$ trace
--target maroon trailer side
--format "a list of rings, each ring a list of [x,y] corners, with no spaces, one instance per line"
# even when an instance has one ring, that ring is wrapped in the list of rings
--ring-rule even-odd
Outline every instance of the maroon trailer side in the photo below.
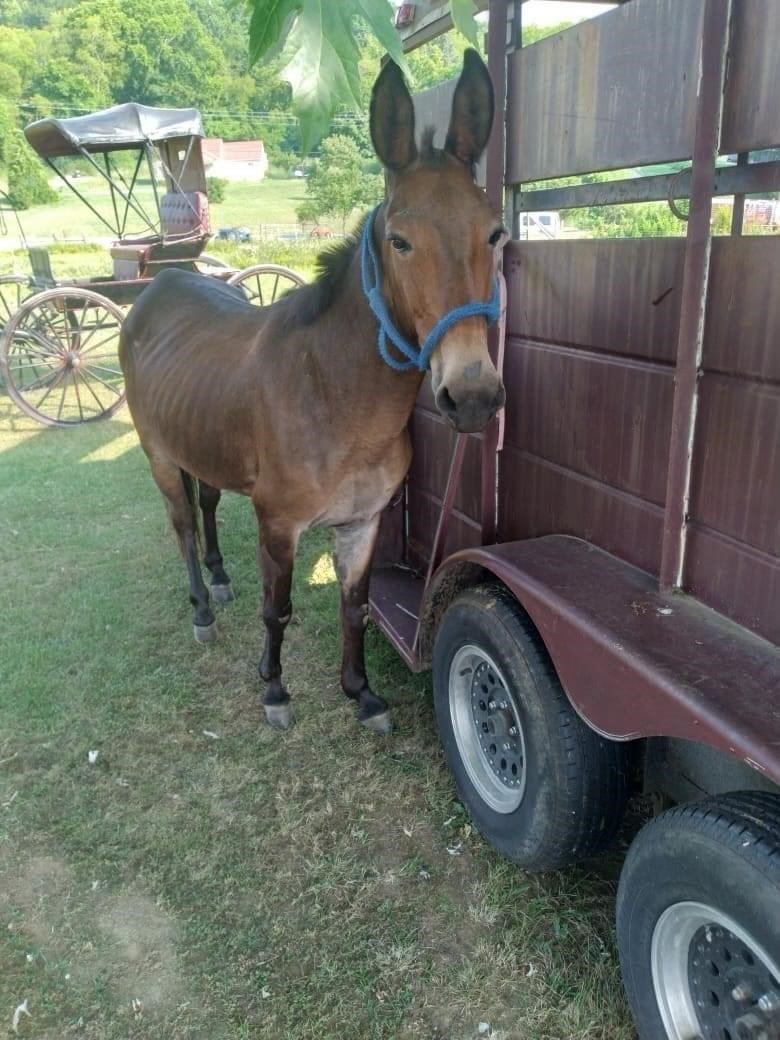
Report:
[[[637,0],[525,49],[517,46],[522,4],[492,0],[488,56],[498,96],[507,100],[487,154],[486,185],[498,203],[504,191],[513,234],[504,256],[507,297],[504,338],[493,347],[503,362],[508,401],[505,418],[480,436],[456,436],[437,414],[426,380],[412,422],[414,457],[403,501],[388,513],[372,590],[372,614],[412,669],[432,668],[444,748],[462,797],[488,839],[527,868],[547,864],[525,841],[520,803],[501,789],[531,791],[533,726],[521,726],[527,690],[545,687],[531,659],[550,665],[549,698],[563,692],[574,721],[602,742],[592,753],[606,771],[623,750],[640,754],[644,788],[676,800],[718,796],[658,817],[632,847],[624,873],[618,923],[626,984],[642,1037],[780,1036],[780,493],[780,236],[741,235],[744,196],[780,191],[780,163],[750,154],[780,146],[780,70],[773,43],[780,37],[780,6],[772,0]],[[520,240],[520,214],[598,205],[689,198],[687,234],[681,238]],[[672,893],[677,874],[647,851],[669,842],[682,869],[708,855],[714,868],[735,854],[726,836],[736,827],[753,827],[747,845],[774,849],[771,870],[760,856],[733,869],[748,894],[744,907],[714,888],[676,896],[640,929],[653,900],[634,901],[640,880],[654,870]],[[720,982],[718,1012],[696,1012],[702,979],[686,959],[708,926],[763,966],[763,974]],[[688,160],[690,169],[560,188],[539,181]],[[732,236],[711,237],[713,194],[735,196]],[[417,98],[422,122],[446,110],[450,85]],[[581,791],[605,813],[619,803],[615,783]],[[522,662],[512,664],[507,609],[516,611]],[[478,677],[489,675],[512,695],[479,695]],[[569,860],[598,846],[572,837]],[[713,911],[703,915],[673,907],[697,903]],[[481,616],[489,617],[483,644],[478,640]]]

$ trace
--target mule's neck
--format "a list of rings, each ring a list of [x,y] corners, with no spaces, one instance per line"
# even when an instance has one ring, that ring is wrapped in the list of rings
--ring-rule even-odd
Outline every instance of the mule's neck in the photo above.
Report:
[[[372,432],[385,428],[390,436],[397,436],[408,424],[424,375],[421,371],[398,372],[387,365],[379,354],[377,343],[379,325],[362,290],[360,247],[358,238],[349,263],[346,276],[330,306],[322,317],[321,334],[311,344],[321,365],[340,386],[339,396],[349,402],[348,407],[362,417]],[[389,286],[382,285],[387,305],[393,319],[406,334],[413,336],[413,326],[393,301]],[[374,240],[377,252],[381,257],[381,244],[384,237],[384,215],[381,209],[375,221]]]

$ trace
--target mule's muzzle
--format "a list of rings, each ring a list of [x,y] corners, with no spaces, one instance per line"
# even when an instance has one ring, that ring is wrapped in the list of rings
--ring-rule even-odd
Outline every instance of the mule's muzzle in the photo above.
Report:
[[[459,433],[481,432],[505,403],[506,395],[502,381],[478,388],[466,386],[458,390],[451,389],[446,386],[440,387],[435,395],[435,403],[440,412]]]

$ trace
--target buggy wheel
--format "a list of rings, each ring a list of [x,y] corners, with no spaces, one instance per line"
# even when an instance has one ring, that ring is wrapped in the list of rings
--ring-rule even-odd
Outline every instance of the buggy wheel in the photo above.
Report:
[[[436,635],[433,659],[433,681],[436,716],[445,756],[459,793],[477,827],[493,847],[529,871],[554,870],[589,856],[610,841],[622,819],[626,794],[625,749],[593,732],[576,714],[560,684],[546,649],[529,618],[503,587],[483,586],[462,592],[447,609]]]
[[[301,276],[292,270],[282,266],[269,264],[260,264],[243,269],[228,279],[228,284],[241,287],[250,303],[260,306],[266,306],[273,303],[290,290],[304,285],[305,281]]]
[[[774,1040],[780,1032],[780,798],[772,793],[740,792],[682,805],[663,813],[646,825],[631,845],[621,873],[617,904],[617,933],[623,979],[641,1040]]]
[[[223,260],[210,254],[202,253],[196,259],[196,268],[200,263],[207,267],[222,269],[229,269],[230,265]]]
[[[19,309],[23,301],[30,293],[29,277],[20,275],[6,275],[0,277],[0,339],[5,328],[12,317]],[[0,373],[0,387],[4,384]]]
[[[5,328],[0,346],[0,370],[9,395],[28,416],[46,425],[66,427],[110,417],[124,402],[123,378],[118,358],[119,335],[124,315],[117,305],[94,291],[73,286],[59,286],[26,299]]]
[[[5,275],[0,277],[0,335],[10,319],[20,307],[22,302],[30,293],[30,283],[28,277],[21,275]]]

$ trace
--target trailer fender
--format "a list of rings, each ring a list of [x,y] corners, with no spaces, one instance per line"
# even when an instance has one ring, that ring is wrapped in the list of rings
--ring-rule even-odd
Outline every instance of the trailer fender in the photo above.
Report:
[[[654,736],[679,738],[712,747],[752,767],[774,783],[780,783],[780,719],[773,701],[780,686],[780,657],[777,648],[682,593],[662,594],[655,578],[583,540],[563,535],[548,536],[463,550],[446,559],[433,578],[421,606],[417,647],[421,662],[429,665],[437,627],[451,601],[466,587],[497,581],[509,590],[537,629],[570,702],[584,721],[603,736],[622,741]]]

